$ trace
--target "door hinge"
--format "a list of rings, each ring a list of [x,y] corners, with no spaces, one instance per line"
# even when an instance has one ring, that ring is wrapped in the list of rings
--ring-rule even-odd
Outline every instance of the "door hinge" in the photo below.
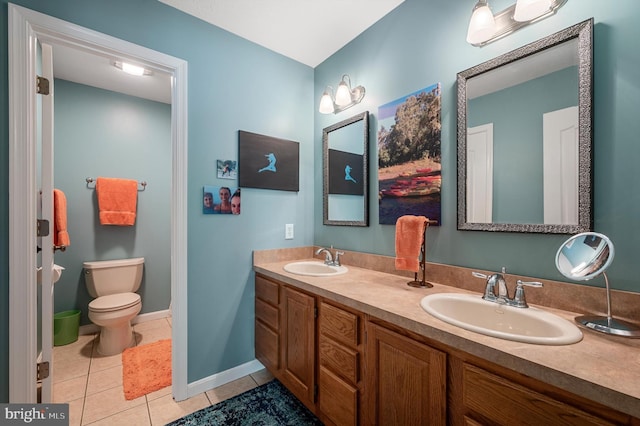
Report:
[[[40,76],[37,76],[36,81],[36,91],[38,94],[45,95],[49,95],[50,93],[50,83],[48,79]]]
[[[314,397],[313,395],[314,402],[317,401],[318,393],[318,385],[316,384],[314,384]]]
[[[48,361],[46,362],[42,362],[37,364],[37,380],[41,380],[45,379],[49,377],[49,363]]]
[[[317,319],[318,317],[318,308],[316,307],[314,307],[314,318]]]
[[[38,219],[37,222],[37,236],[40,237],[48,236],[49,234],[49,221],[44,219]]]

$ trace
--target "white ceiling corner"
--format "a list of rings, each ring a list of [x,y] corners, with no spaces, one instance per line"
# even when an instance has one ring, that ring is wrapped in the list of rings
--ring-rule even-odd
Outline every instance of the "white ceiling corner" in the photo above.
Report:
[[[329,57],[403,2],[405,0],[158,0],[166,4],[253,42],[311,67],[315,67]]]

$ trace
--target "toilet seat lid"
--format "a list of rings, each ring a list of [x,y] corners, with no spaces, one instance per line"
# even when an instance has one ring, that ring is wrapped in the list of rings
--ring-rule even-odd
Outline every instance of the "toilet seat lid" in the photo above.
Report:
[[[101,296],[95,299],[89,303],[89,310],[96,312],[106,312],[128,308],[137,304],[140,303],[141,299],[139,294],[127,292],[128,293],[123,293]]]

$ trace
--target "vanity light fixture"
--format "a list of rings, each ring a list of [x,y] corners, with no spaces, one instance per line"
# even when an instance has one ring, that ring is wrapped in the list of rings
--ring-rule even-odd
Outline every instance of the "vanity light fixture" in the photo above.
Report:
[[[352,89],[349,75],[344,74],[337,88],[334,99],[333,90],[332,86],[327,86],[321,98],[319,108],[319,113],[326,114],[332,113],[336,114],[349,108],[361,102],[365,94],[365,88],[362,86],[358,86]]]
[[[131,75],[138,76],[149,75],[153,75],[152,71],[140,66],[124,62],[119,61],[115,61],[114,64],[115,67]]]
[[[487,0],[478,0],[473,9],[472,15],[469,24],[467,36],[467,42],[475,46],[482,46],[506,36],[527,25],[539,21],[556,13],[557,9],[564,5],[567,0],[519,0],[514,4],[493,16],[489,8]]]

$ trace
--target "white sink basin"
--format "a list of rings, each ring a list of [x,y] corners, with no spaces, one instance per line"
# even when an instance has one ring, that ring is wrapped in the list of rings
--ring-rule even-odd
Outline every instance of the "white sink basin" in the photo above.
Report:
[[[53,280],[53,284],[54,284],[60,279],[62,272],[65,268],[59,265],[55,264],[53,266],[53,274],[52,276]],[[37,272],[37,280],[38,284],[41,284],[42,267],[38,267]]]
[[[346,273],[349,270],[344,266],[330,266],[318,261],[301,261],[289,263],[284,266],[284,270],[294,274],[308,276],[333,276]]]
[[[534,308],[517,308],[483,300],[481,296],[449,293],[427,295],[421,301],[421,307],[430,314],[439,319],[453,325],[475,332],[503,339],[529,343],[548,345],[565,345],[579,342],[582,338],[582,334],[578,327],[571,322],[549,312]]]

